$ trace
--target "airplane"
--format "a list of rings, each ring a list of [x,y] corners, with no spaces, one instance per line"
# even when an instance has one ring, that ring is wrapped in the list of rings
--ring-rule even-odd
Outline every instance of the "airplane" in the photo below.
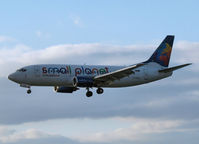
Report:
[[[30,94],[31,92],[31,86],[50,86],[54,87],[55,92],[62,93],[72,93],[77,90],[81,88],[86,88],[87,91],[86,94],[87,97],[91,97],[94,93],[89,89],[93,88],[97,88],[96,93],[101,95],[104,91],[103,88],[109,88],[126,87],[139,85],[144,84],[166,78],[172,75],[175,70],[182,68],[186,66],[191,65],[191,63],[184,64],[172,67],[168,67],[169,63],[174,40],[174,35],[167,35],[166,37],[148,60],[143,62],[127,66],[119,66],[97,65],[82,65],[60,64],[43,64],[26,66],[9,75],[8,79],[17,83],[22,87],[28,88],[27,93]]]

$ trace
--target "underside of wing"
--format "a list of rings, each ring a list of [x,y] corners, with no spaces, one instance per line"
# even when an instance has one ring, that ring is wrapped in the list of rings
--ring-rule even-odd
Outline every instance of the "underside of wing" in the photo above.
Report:
[[[109,81],[109,82],[111,81],[118,80],[125,77],[130,75],[134,73],[132,70],[144,65],[143,63],[139,63],[139,64],[134,65],[123,68],[112,72],[107,73],[102,75],[97,75],[99,76],[94,77],[94,81],[97,83],[98,83],[102,82],[101,83]]]

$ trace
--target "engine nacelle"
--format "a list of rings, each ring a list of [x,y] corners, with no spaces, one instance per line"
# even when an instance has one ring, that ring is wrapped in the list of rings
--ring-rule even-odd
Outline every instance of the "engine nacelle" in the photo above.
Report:
[[[54,89],[56,92],[61,93],[72,93],[72,92],[77,90],[79,88],[74,87],[70,87],[60,86],[55,86]]]
[[[82,87],[93,87],[94,85],[94,81],[92,77],[80,76],[76,76],[78,77],[75,77],[73,81],[74,81],[75,86]]]

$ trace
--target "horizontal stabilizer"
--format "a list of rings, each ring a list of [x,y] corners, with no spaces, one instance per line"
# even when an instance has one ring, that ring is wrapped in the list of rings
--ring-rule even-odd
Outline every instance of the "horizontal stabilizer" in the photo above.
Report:
[[[161,70],[158,71],[160,72],[165,72],[163,73],[171,72],[184,67],[192,64],[193,63],[187,63],[189,64],[185,64],[173,67]]]

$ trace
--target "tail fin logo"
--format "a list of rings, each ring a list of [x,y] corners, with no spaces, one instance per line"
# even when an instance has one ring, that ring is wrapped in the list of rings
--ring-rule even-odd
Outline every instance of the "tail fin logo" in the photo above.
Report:
[[[168,67],[170,59],[170,57],[172,49],[174,38],[174,36],[170,35],[168,35],[162,42],[155,51],[152,55],[146,62],[155,62],[161,65],[161,66]]]
[[[165,43],[165,47],[164,45],[162,49],[160,49],[159,56],[158,58],[160,63],[165,66],[168,66],[171,53],[171,49],[172,49],[170,45],[167,43]]]

